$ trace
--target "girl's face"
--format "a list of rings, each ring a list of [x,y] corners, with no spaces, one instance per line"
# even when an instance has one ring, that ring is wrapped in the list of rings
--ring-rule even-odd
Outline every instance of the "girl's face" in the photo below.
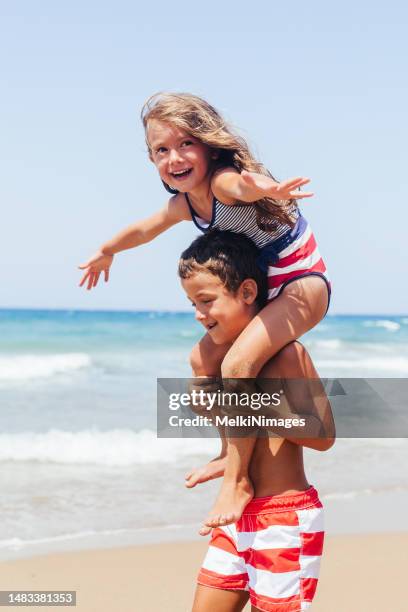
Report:
[[[151,149],[150,157],[158,169],[161,179],[171,187],[183,193],[190,192],[205,183],[209,178],[211,162],[211,148],[181,129],[171,124],[155,120],[149,120],[147,127],[147,139]]]

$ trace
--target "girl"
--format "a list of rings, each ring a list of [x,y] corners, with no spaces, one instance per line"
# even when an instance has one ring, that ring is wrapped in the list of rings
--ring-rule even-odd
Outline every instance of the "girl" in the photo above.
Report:
[[[207,328],[207,333],[193,349],[190,360],[195,376],[217,376],[220,372],[223,378],[256,378],[265,363],[283,347],[301,336],[317,324],[327,312],[330,296],[330,287],[325,267],[309,225],[299,211],[296,200],[312,196],[297,189],[310,181],[301,177],[278,183],[260,162],[256,161],[243,138],[236,135],[214,108],[204,100],[191,94],[158,93],[148,99],[141,111],[150,161],[155,164],[165,188],[173,195],[162,209],[151,216],[128,227],[102,246],[80,269],[85,270],[79,286],[87,285],[88,290],[96,286],[102,271],[106,282],[115,253],[147,243],[172,226],[184,220],[192,221],[203,233],[213,228],[247,234],[261,250],[259,264],[268,276],[268,303],[231,346],[217,342],[217,326],[208,313],[212,300],[202,300],[196,306],[196,318]],[[223,483],[215,505],[200,531],[203,536],[214,527],[236,522],[253,495],[253,489],[247,472],[256,438],[228,438]],[[188,477],[187,486],[193,486],[194,473]]]

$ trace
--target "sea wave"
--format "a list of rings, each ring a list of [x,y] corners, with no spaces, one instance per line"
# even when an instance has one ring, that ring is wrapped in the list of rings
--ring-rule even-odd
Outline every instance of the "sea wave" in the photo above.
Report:
[[[184,329],[180,331],[180,336],[184,338],[190,338],[198,336],[198,335],[197,331],[193,329],[189,330],[184,330]]]
[[[0,382],[31,380],[41,378],[49,378],[56,374],[64,373],[91,366],[91,359],[89,355],[85,353],[64,353],[62,354],[47,354],[41,355],[31,354],[3,356],[0,357]]]
[[[158,439],[155,432],[147,429],[139,431],[135,431],[128,429],[118,429],[103,431],[91,429],[74,432],[53,429],[43,433],[28,432],[0,434],[0,462],[8,461],[45,462],[68,464],[90,464],[108,466],[128,466],[140,464],[162,463],[175,462],[185,457],[216,454],[220,442],[215,439]]]
[[[16,537],[3,540],[0,540],[0,549],[7,549],[18,550],[26,546],[33,545],[54,543],[89,537],[95,535],[109,535],[113,532],[98,532],[91,530],[81,532],[64,534],[56,536],[51,536],[47,538],[24,539]]]
[[[158,525],[135,528],[104,529],[98,530],[87,529],[82,531],[64,533],[41,538],[28,538],[26,539],[15,537],[0,540],[0,549],[15,551],[34,546],[43,545],[53,545],[74,542],[72,541],[91,539],[95,542],[95,536],[100,544],[102,538],[115,538],[117,543],[123,541],[123,535],[129,540],[137,542],[140,537],[153,534],[162,538],[166,538],[166,533],[175,534],[179,537],[179,534],[187,530],[196,529],[197,525],[195,522],[188,522],[184,521],[180,523],[174,523],[166,525]]]
[[[340,339],[334,338],[332,339],[321,340],[313,341],[312,343],[316,348],[334,350],[340,349],[343,345],[343,343]]]
[[[320,359],[316,359],[315,362],[317,367],[328,370],[329,367],[332,371],[345,370],[354,377],[363,375],[366,376],[373,375],[371,376],[388,375],[393,374],[397,376],[401,374],[408,374],[408,357],[391,357],[387,356],[383,358],[356,358],[351,356],[347,359]]]
[[[381,319],[379,320],[374,320],[364,321],[363,324],[366,327],[370,327],[383,328],[389,331],[394,332],[398,331],[401,327],[399,323],[395,321]]]

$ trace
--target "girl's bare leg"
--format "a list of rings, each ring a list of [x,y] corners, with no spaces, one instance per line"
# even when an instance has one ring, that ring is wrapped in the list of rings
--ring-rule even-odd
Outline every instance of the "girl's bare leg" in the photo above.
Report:
[[[190,363],[195,377],[221,377],[221,365],[224,358],[232,344],[218,345],[215,344],[207,333],[193,349],[190,358]],[[227,447],[227,443],[225,435],[225,428],[219,427],[221,443],[221,449],[220,454],[205,465],[194,469],[187,473],[185,479],[185,487],[192,488],[198,484],[223,476],[226,462]],[[217,411],[213,409],[214,414]]]
[[[318,276],[309,276],[290,283],[284,290],[280,296],[263,308],[245,328],[230,348],[221,365],[222,378],[256,378],[264,365],[279,351],[289,343],[299,338],[318,323],[324,316],[327,308],[328,294],[326,283]],[[256,441],[256,437],[247,437],[233,438],[227,437],[227,461],[222,486],[215,504],[200,531],[200,535],[207,535],[214,527],[238,521],[245,507],[252,497],[252,487],[248,474],[249,464]]]
[[[249,597],[249,593],[246,591],[217,589],[198,584],[196,589],[192,612],[241,612],[245,606]]]
[[[226,461],[226,455],[221,455],[211,460],[208,464],[197,468],[194,468],[185,475],[185,486],[188,488],[192,488],[199,484],[224,476]]]

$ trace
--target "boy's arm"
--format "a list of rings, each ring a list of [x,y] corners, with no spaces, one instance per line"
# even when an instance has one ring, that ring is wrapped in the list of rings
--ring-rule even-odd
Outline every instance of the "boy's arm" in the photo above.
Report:
[[[269,198],[280,201],[310,197],[314,194],[310,192],[299,192],[298,188],[310,182],[310,178],[298,177],[284,181],[279,183],[270,177],[256,172],[250,172],[243,170],[241,173],[233,167],[229,167],[218,170],[214,174],[211,181],[211,189],[216,198],[223,203],[229,205],[237,204],[237,202],[251,204],[264,198]]]
[[[220,381],[217,377],[199,374],[193,368],[192,374],[193,378],[189,382],[189,394],[193,391],[208,393],[212,393],[213,394],[220,390]],[[216,415],[221,415],[218,405],[214,404],[210,412],[205,406],[198,405],[196,406],[190,406],[191,411],[201,416],[205,416],[214,422]],[[225,457],[227,452],[227,445],[225,427],[220,425],[216,425],[218,430],[221,442],[221,449],[217,458]]]
[[[327,450],[333,446],[336,436],[334,419],[330,403],[319,376],[307,351],[298,341],[288,345],[265,365],[258,378],[278,378],[283,379],[284,395],[285,401],[283,406],[272,411],[265,416],[280,418],[305,419],[305,426],[294,426],[289,429],[280,428],[273,431],[295,444],[322,451]]]
[[[289,415],[291,419],[298,419],[299,423],[303,421],[305,425],[294,426],[284,434],[285,438],[296,444],[317,450],[322,451],[328,450],[335,443],[335,427],[330,402],[320,381],[316,379],[312,381],[303,380],[305,390],[309,386],[308,398],[296,402],[290,402],[291,410]],[[294,432],[292,437],[289,432]],[[317,388],[321,385],[321,389]]]

